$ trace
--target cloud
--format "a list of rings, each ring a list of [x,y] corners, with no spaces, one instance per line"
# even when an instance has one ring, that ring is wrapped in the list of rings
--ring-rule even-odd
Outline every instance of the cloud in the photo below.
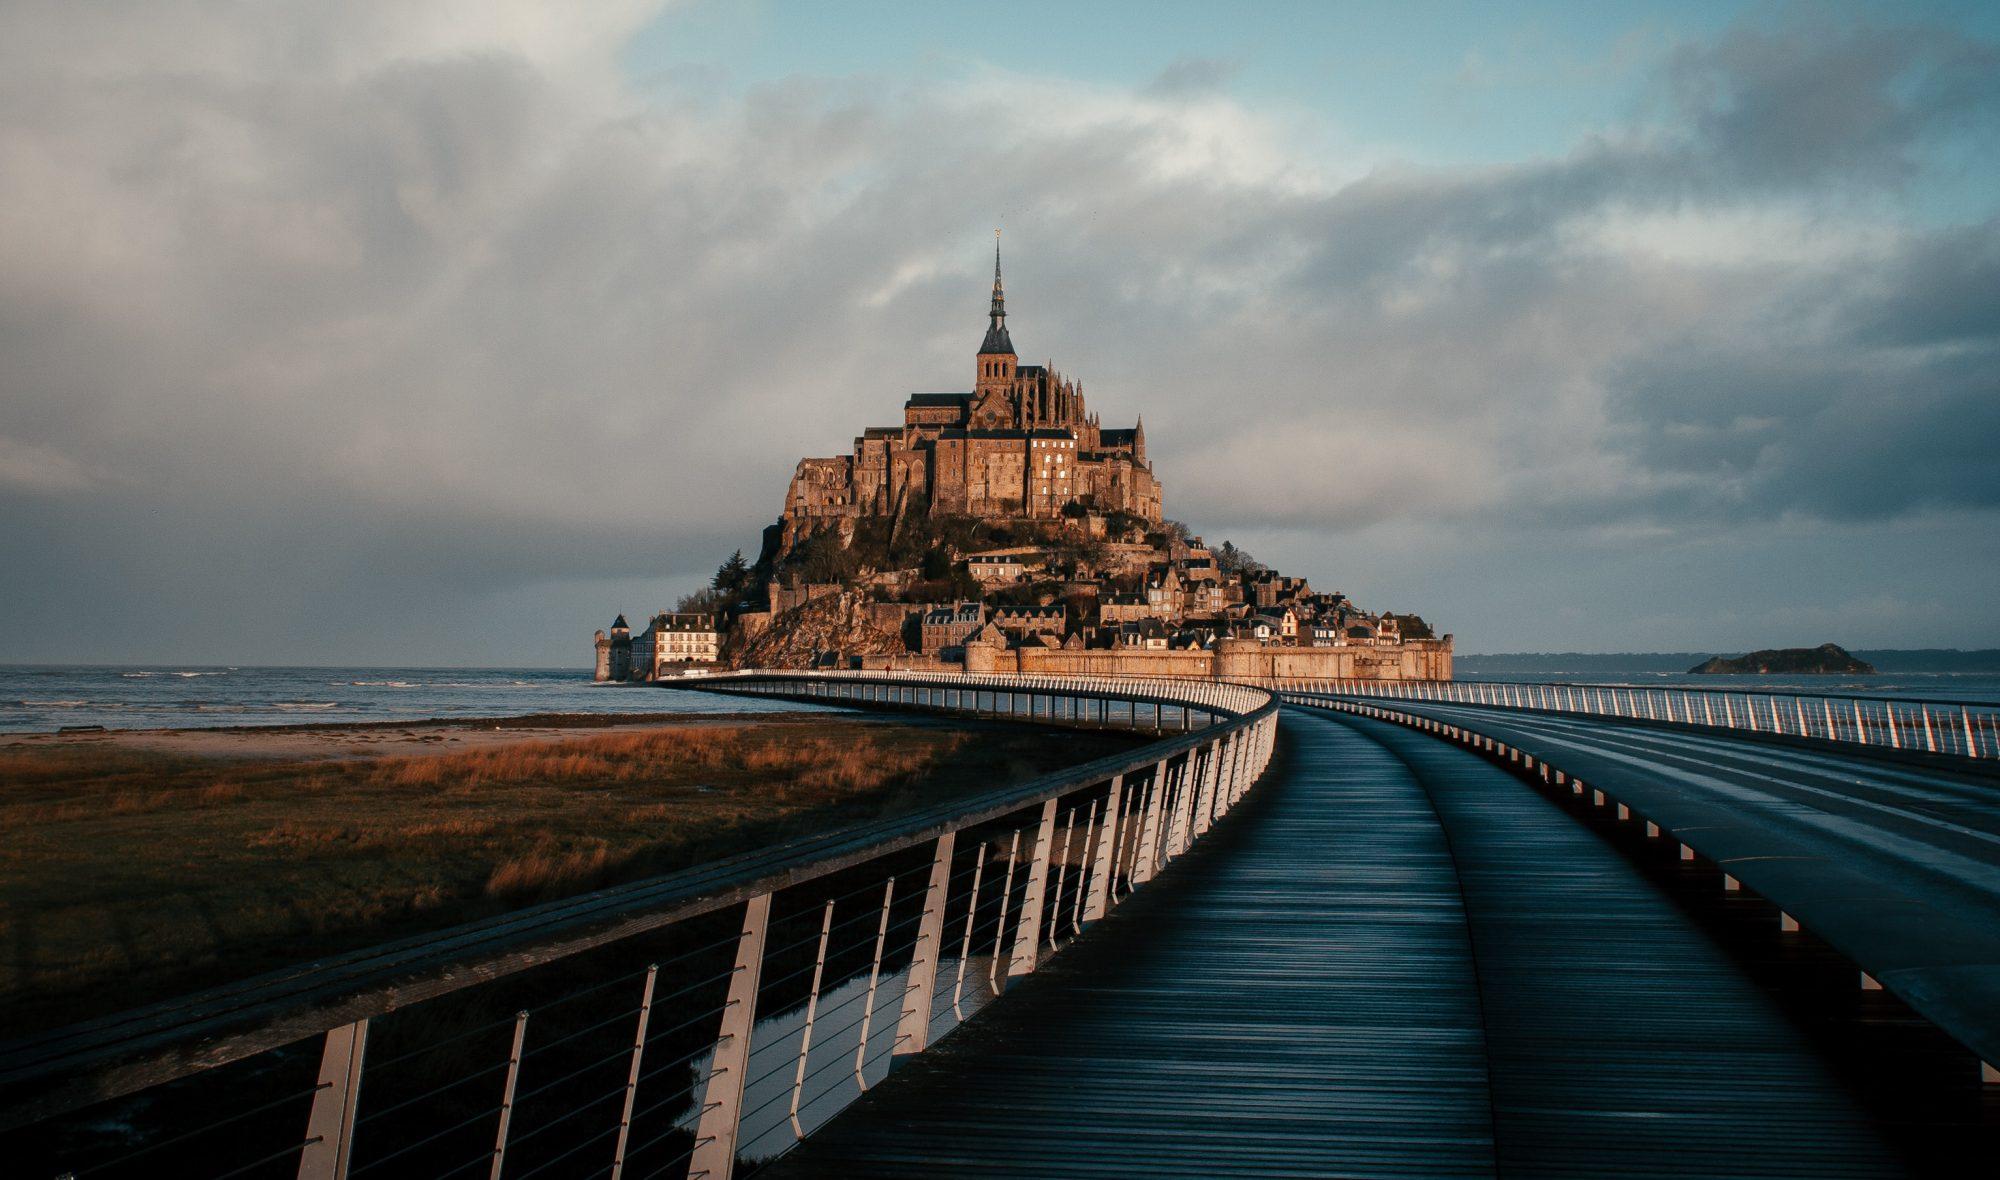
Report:
[[[1674,94],[1696,142],[1725,178],[1751,184],[1791,185],[1823,178],[1868,175],[1895,182],[1912,178],[1920,167],[1916,151],[1930,138],[1963,122],[1989,116],[2000,97],[2000,49],[1947,32],[1920,28],[1836,27],[1817,23],[1778,30],[1739,26],[1712,43],[1683,46],[1670,66]]]
[[[0,485],[44,499],[0,500],[7,537],[47,539],[49,497],[91,492],[90,528],[144,526],[153,560],[213,551],[146,604],[157,632],[198,637],[241,587],[247,543],[312,551],[276,565],[315,588],[289,597],[265,579],[263,622],[399,586],[440,614],[565,578],[679,579],[708,568],[774,516],[796,457],[843,452],[860,426],[894,420],[907,391],[964,387],[983,322],[983,242],[996,219],[1006,225],[1015,341],[1077,375],[1109,425],[1143,413],[1171,512],[1202,528],[1281,526],[1325,552],[1384,527],[1453,539],[1558,530],[1657,543],[1727,522],[1852,521],[1994,506],[1994,223],[1920,229],[1899,208],[1934,145],[1992,115],[1991,46],[1940,31],[1761,29],[1682,49],[1660,81],[1659,117],[1606,128],[1561,157],[1461,168],[1328,158],[1295,127],[1227,94],[1233,63],[1183,57],[1138,91],[987,68],[950,82],[795,78],[738,95],[641,94],[623,81],[617,52],[657,5],[633,3],[550,18],[539,5],[238,6],[188,3],[16,6],[0,15],[0,382]],[[22,541],[16,552],[52,552],[5,633],[48,633],[71,585],[136,581],[117,559]]]
[[[1168,98],[1210,93],[1224,88],[1241,71],[1241,63],[1233,60],[1211,57],[1183,56],[1172,60],[1146,87],[1146,93],[1153,96]]]
[[[51,448],[29,444],[0,434],[0,489],[32,495],[45,495],[83,491],[96,486],[99,481],[85,464],[74,458]]]

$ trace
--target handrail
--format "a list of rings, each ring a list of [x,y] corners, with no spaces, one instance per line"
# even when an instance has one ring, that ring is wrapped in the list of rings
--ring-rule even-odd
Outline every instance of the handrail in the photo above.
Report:
[[[1972,759],[2000,759],[2000,708],[1961,702],[1707,686],[1637,686],[1552,682],[1328,680],[1247,681],[1278,691],[1304,691],[1344,697],[1428,701],[1582,716],[1601,716],[1691,728],[1769,734],[1777,737]]]
[[[1716,809],[1677,790],[1644,792],[1641,782],[1604,780],[1593,775],[1587,788],[1574,752],[1530,750],[1516,743],[1534,739],[1485,732],[1479,719],[1455,710],[1441,716],[1392,702],[1383,706],[1310,690],[1284,690],[1280,699],[1293,705],[1365,716],[1424,732],[1494,760],[1513,773],[1558,786],[1608,812],[1678,849],[1682,862],[1703,858],[1719,874],[1725,891],[1753,890],[1779,909],[1781,931],[1809,927],[1861,972],[1862,987],[1892,991],[1925,1019],[1980,1058],[1983,1080],[2000,1084],[2000,1024],[1993,1021],[1992,987],[1977,973],[1955,972],[1953,964],[1990,960],[1991,933],[1970,920],[1931,913],[1923,919],[1933,942],[1918,946],[1881,936],[1912,917],[1908,901],[1895,903],[1896,921],[1883,922],[1880,909],[1856,904],[1877,890],[1846,866],[1785,841],[1785,827],[1718,823]],[[1953,955],[1938,957],[1936,946],[1953,946]]]
[[[926,844],[936,844],[932,910],[948,911],[968,869],[953,859],[954,837],[1040,814],[1038,824],[1013,829],[1008,886],[1017,863],[1046,877],[1058,805],[1069,807],[1055,905],[1078,931],[1187,847],[1254,782],[1268,758],[1279,705],[1268,691],[1210,682],[1073,677],[953,677],[930,674],[771,671],[707,678],[681,686],[866,707],[892,706],[971,715],[1179,730],[1136,749],[891,819],[865,823],[727,859],[297,966],[188,996],[0,1045],[0,1130],[24,1127],[105,1099],[127,1095],[323,1034],[331,1070],[340,1038],[357,1074],[368,1020],[734,906],[747,907],[746,934],[778,894],[791,904],[840,878],[900,863]],[[994,937],[1029,920],[1027,894],[1012,917],[981,908],[975,873],[973,907],[962,915],[969,928],[975,913]],[[882,936],[875,953],[907,954],[914,931],[889,921],[893,897],[882,900]],[[1086,806],[1096,831],[1072,858],[1069,846]],[[734,999],[717,1010],[724,1038],[750,1034],[730,1012]],[[334,1076],[313,1100],[315,1125],[343,1082]],[[1052,918],[1045,939],[1052,946],[1064,941]],[[722,1072],[727,1054],[719,1047],[712,1071]],[[997,835],[978,844],[983,863]],[[319,1148],[302,1146],[301,1169]],[[1026,942],[1041,945],[1039,926]],[[901,1031],[898,1053],[913,1034]]]

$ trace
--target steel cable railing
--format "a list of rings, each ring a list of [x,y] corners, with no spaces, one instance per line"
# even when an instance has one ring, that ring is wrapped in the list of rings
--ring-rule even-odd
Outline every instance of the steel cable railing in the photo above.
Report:
[[[1142,885],[1242,797],[1268,760],[1277,707],[1268,692],[1207,682],[781,673],[702,687],[822,701],[1133,727],[1166,735],[1149,745],[1066,772],[770,853],[688,871],[685,895],[663,884],[609,889],[611,936],[567,933],[594,911],[589,897],[549,904],[562,935],[538,951],[533,910],[494,925],[519,941],[500,958],[454,959],[448,930],[431,965],[411,943],[394,952],[406,971],[387,991],[322,996],[292,1010],[273,1000],[271,1019],[299,1023],[321,1010],[345,1013],[261,1048],[219,1068],[178,1068],[138,1097],[184,1120],[132,1141],[91,1146],[80,1127],[105,1124],[106,1107],[82,1109],[75,1120],[31,1123],[0,1138],[0,1153],[85,1177],[199,1173],[317,1177],[426,1174],[525,1178],[597,1170],[693,1177],[727,1175],[742,1147],[777,1154],[878,1079],[892,1057],[923,1051]],[[0,1087],[49,1071],[40,1046],[13,1061],[0,1046]],[[177,1034],[170,1015],[134,1014],[111,1023],[166,1044]],[[253,983],[189,1010],[224,1013],[261,995]],[[679,907],[664,917],[638,912],[624,899],[653,896]],[[309,971],[284,981],[291,994],[313,996]]]
[[[2000,706],[1949,700],[1796,692],[1773,689],[1693,686],[1631,686],[1558,682],[1298,680],[1266,682],[1274,692],[1354,699],[1390,699],[1629,720],[1649,723],[1766,734],[1771,736],[1974,759],[2000,759]]]

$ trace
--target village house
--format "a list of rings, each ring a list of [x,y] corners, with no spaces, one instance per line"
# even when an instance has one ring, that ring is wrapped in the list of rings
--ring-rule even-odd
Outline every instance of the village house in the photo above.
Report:
[[[1184,608],[1184,584],[1174,566],[1168,565],[1149,572],[1143,590],[1148,605],[1153,608],[1156,618],[1179,618]]]
[[[690,666],[711,666],[718,663],[722,637],[714,614],[661,612],[653,617],[645,630],[633,639],[630,679],[655,680]]]
[[[948,660],[961,659],[963,645],[985,622],[984,604],[975,601],[958,603],[933,609],[924,614],[920,623],[920,649],[923,654]]]
[[[998,606],[993,609],[991,619],[993,627],[1018,642],[1032,635],[1051,635],[1060,640],[1066,632],[1067,610],[1060,604],[1047,606]]]
[[[967,568],[972,577],[983,584],[1005,584],[1023,580],[1029,572],[1031,560],[1038,567],[1041,563],[1035,551],[1023,548],[970,554],[967,558]]]

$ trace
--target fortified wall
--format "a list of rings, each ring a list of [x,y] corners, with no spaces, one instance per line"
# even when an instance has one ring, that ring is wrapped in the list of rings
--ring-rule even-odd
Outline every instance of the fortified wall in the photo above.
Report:
[[[1214,648],[1196,650],[1007,648],[987,642],[966,645],[965,670],[969,673],[1040,675],[1145,676],[1210,678],[1223,680],[1310,679],[1450,680],[1453,673],[1451,639],[1407,640],[1393,646],[1282,647],[1237,639],[1221,639]]]

